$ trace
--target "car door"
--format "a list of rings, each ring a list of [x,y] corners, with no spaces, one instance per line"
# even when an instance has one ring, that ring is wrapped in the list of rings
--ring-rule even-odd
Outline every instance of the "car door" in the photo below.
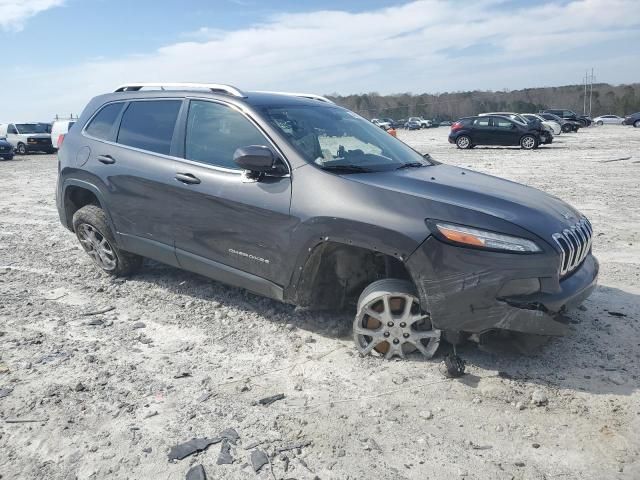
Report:
[[[472,144],[477,145],[494,145],[495,139],[491,133],[490,117],[486,116],[481,116],[483,117],[478,117],[472,121],[470,136]]]
[[[7,133],[6,137],[7,141],[14,147],[14,150],[20,142],[19,133],[15,125],[16,124],[9,124],[7,128]]]
[[[496,144],[505,146],[512,145],[518,145],[521,132],[517,125],[511,120],[505,117],[497,117],[491,117],[491,118],[494,135],[496,138]]]
[[[88,169],[101,180],[106,206],[118,235],[118,240],[124,249],[147,256],[172,265],[177,265],[174,248],[174,236],[171,211],[172,199],[178,189],[175,179],[176,163],[171,157],[173,137],[179,112],[183,103],[183,99],[146,99],[108,104],[92,119],[85,130],[85,134],[92,139]]]
[[[285,256],[289,255],[289,234],[297,222],[290,217],[291,181],[288,167],[272,143],[248,116],[234,107],[220,102],[192,98],[183,117],[183,161],[179,163],[176,174],[180,191],[174,202],[174,218],[176,254],[182,267],[270,296],[277,296],[272,287],[285,285],[290,273],[283,268]],[[234,163],[233,158],[236,149],[251,145],[268,146],[280,160],[280,174],[252,179]]]

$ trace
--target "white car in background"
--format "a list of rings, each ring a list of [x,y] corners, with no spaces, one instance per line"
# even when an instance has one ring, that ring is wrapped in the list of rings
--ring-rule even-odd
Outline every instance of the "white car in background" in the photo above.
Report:
[[[624,118],[614,115],[603,115],[593,119],[593,122],[597,125],[613,124],[618,125],[622,125],[624,121]]]
[[[370,121],[375,125],[385,130],[389,130],[391,128],[391,124],[388,122],[375,118]]]
[[[525,113],[521,115],[528,120],[539,120],[542,124],[547,126],[552,129],[554,135],[560,135],[562,131],[561,125],[557,122],[550,120],[544,118],[537,114]]]
[[[65,119],[63,120],[55,120],[52,125],[51,132],[51,138],[54,150],[58,150],[59,149],[65,136],[68,132],[70,128],[74,125],[77,119]]]

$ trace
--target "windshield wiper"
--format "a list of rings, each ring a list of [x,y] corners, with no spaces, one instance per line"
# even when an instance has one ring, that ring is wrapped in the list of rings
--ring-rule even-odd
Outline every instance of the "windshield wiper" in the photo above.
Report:
[[[409,168],[414,168],[425,167],[429,165],[419,162],[410,162],[408,163],[402,164],[401,166],[397,167],[396,171],[397,170]]]
[[[325,170],[338,171],[349,173],[363,173],[372,172],[373,170],[367,168],[359,165],[349,164],[336,164],[332,165],[322,165],[321,168]]]

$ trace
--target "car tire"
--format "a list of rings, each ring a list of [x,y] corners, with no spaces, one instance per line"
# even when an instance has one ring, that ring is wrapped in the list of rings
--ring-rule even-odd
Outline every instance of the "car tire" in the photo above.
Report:
[[[358,299],[358,308],[353,325],[353,335],[358,351],[363,355],[368,355],[374,351],[388,359],[398,356],[404,358],[405,354],[417,350],[428,358],[432,358],[437,351],[440,342],[441,332],[433,328],[428,315],[421,312],[419,299],[415,286],[407,280],[395,279],[382,279],[372,283],[365,288]]]
[[[603,126],[604,124],[604,122],[603,121],[599,121],[595,123],[599,126]]]
[[[17,147],[16,148],[16,153],[20,155],[26,155],[27,153],[26,145],[23,143],[18,143]]]
[[[465,135],[460,135],[456,140],[456,146],[460,149],[467,149],[471,148],[472,143],[470,137],[469,137]]]
[[[535,149],[537,148],[539,144],[538,140],[535,136],[531,135],[524,135],[520,140],[520,145],[522,149],[529,150]]]
[[[567,124],[561,126],[561,131],[564,133],[568,133],[572,131],[572,129],[571,125]]]
[[[83,248],[101,270],[110,275],[117,277],[127,276],[139,269],[144,258],[124,251],[117,247],[114,236],[108,224],[105,212],[99,207],[95,205],[88,205],[77,210],[73,216],[73,228],[80,243]]]
[[[636,120],[633,124],[634,127],[636,128],[640,128],[640,120]]]

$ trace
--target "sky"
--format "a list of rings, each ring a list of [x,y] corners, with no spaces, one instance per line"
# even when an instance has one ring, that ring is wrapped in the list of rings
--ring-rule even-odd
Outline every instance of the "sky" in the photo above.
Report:
[[[321,0],[186,0],[171,2],[159,0],[0,0],[0,38],[3,49],[0,79],[0,121],[45,121],[59,115],[78,114],[93,96],[115,90],[120,85],[131,82],[196,82],[229,83],[242,89],[300,91],[324,94],[423,92],[432,93],[468,90],[497,90],[581,83],[586,69],[595,68],[596,81],[614,84],[640,82],[640,0]]]

